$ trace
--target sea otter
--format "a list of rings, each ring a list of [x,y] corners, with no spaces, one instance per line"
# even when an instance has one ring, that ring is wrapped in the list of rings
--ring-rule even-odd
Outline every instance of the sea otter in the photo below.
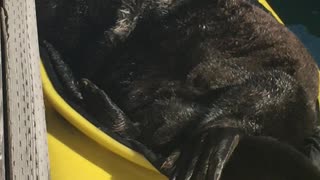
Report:
[[[106,26],[90,20],[92,14],[76,15],[78,22],[84,25],[92,23],[97,30],[78,33],[77,44],[80,48],[62,50],[65,46],[63,39],[50,43],[50,39],[55,33],[40,30],[40,38],[46,40],[42,44],[66,85],[66,89],[81,106],[105,126],[129,142],[141,152],[161,171],[173,179],[213,179],[217,180],[238,179],[302,179],[315,180],[320,178],[319,153],[320,136],[317,124],[318,69],[314,60],[296,37],[284,26],[280,24],[270,15],[250,2],[243,0],[140,0],[124,0],[119,4],[105,8],[114,13],[105,15],[111,20],[106,20]],[[69,71],[63,60],[65,57],[76,77],[62,71]],[[71,27],[77,29],[77,25],[65,23],[66,27]],[[89,9],[91,4],[87,3],[84,9]],[[87,11],[71,11],[80,14]],[[78,53],[82,55],[71,56]]]

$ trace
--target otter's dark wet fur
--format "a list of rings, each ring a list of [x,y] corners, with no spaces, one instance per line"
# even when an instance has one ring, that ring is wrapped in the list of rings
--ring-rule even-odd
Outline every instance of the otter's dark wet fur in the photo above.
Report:
[[[109,9],[106,22],[115,22],[104,26],[91,20],[92,15],[88,13],[78,19],[86,19],[99,29],[91,41],[91,30],[77,34],[80,48],[61,50],[73,45],[54,38],[56,34],[42,31],[40,22],[40,37],[47,40],[57,47],[75,72],[78,79],[89,78],[90,80],[80,80],[80,92],[83,98],[82,102],[89,112],[101,121],[109,120],[108,126],[125,138],[151,149],[157,158],[149,158],[160,170],[167,173],[171,179],[247,179],[286,179],[295,180],[302,179],[315,180],[320,178],[320,167],[315,166],[320,155],[320,140],[317,122],[318,69],[314,60],[295,36],[284,26],[280,24],[270,15],[254,5],[244,0],[231,0],[141,1],[126,17],[127,28],[120,33],[115,31],[119,26],[119,12],[126,2],[137,4],[138,1],[125,1]],[[161,9],[158,2],[168,2],[167,6]],[[90,73],[82,72],[86,68],[90,69]],[[71,29],[78,26],[71,23]],[[78,52],[87,48],[87,52]],[[279,164],[272,167],[272,163]],[[80,58],[78,63],[75,57]],[[82,55],[71,56],[78,53]],[[255,167],[256,171],[249,169]],[[91,67],[86,67],[95,62]]]

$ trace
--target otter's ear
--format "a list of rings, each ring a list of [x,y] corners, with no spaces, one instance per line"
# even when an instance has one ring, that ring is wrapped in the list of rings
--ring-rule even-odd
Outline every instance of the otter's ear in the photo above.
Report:
[[[231,128],[212,128],[207,130],[200,135],[195,137],[182,149],[182,153],[176,165],[176,169],[173,176],[169,178],[173,180],[200,179],[209,179],[220,180],[221,178],[222,172],[226,164],[236,148],[240,140],[241,134],[237,129]]]

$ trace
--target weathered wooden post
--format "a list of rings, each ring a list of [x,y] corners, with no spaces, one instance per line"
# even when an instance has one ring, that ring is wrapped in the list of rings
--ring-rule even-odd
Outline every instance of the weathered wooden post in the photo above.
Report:
[[[2,2],[2,60],[4,64],[2,71],[4,82],[4,94],[3,99],[5,103],[4,110],[5,147],[6,164],[5,171],[7,179],[22,180],[44,180],[49,179],[47,136],[46,130],[44,106],[40,74],[38,41],[36,19],[35,4],[34,0],[3,0]],[[2,171],[3,159],[0,158],[0,180],[4,179],[4,172]],[[0,130],[0,144],[2,138],[1,133],[4,132]],[[3,154],[3,144],[0,149]],[[4,157],[1,153],[0,157]]]
[[[2,68],[0,68],[0,180],[4,180],[5,178],[5,159],[4,134],[4,130],[3,107],[3,83],[2,81],[3,77],[2,75],[4,71],[2,71]],[[2,36],[2,31],[0,27],[0,67],[3,67],[2,66],[2,42],[1,38]],[[1,12],[0,14],[1,16]]]

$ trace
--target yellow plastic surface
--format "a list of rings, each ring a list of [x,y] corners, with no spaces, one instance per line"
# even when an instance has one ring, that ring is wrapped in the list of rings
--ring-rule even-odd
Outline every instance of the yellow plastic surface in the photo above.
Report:
[[[101,146],[96,142],[71,125],[70,123],[66,121],[51,107],[47,104],[46,114],[48,127],[48,133],[49,153],[51,173],[51,180],[103,180],[113,179],[124,180],[140,180],[147,179],[164,180],[167,178],[154,171],[149,170],[143,167],[129,161]]]
[[[258,0],[258,2],[264,6],[273,16],[279,23],[284,24],[283,22],[279,17],[274,11],[271,7],[267,2],[266,0]]]
[[[46,108],[46,114],[48,134],[48,138],[51,178],[53,180],[140,180],[165,180],[167,178],[158,172],[143,156],[136,152],[121,144],[109,136],[98,129],[67,104],[55,90],[47,75],[43,65],[41,65],[41,73],[43,84]],[[278,16],[273,11],[265,0],[259,0],[275,17],[281,24],[282,22]]]

